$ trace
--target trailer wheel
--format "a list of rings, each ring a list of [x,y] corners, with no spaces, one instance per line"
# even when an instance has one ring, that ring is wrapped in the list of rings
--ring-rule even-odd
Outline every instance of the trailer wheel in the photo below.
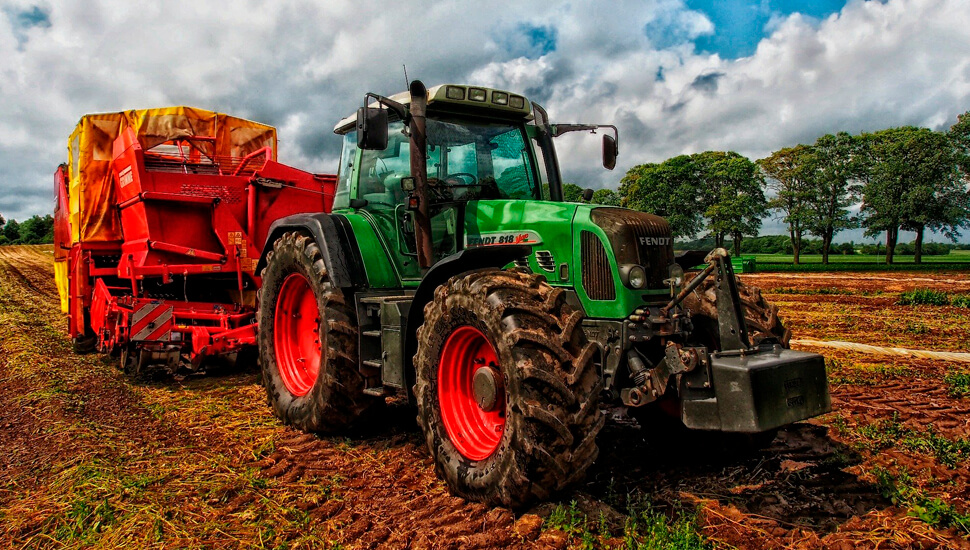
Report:
[[[90,354],[97,350],[98,343],[98,339],[91,328],[89,318],[89,314],[86,310],[81,313],[84,317],[84,333],[76,337],[72,338],[72,349],[75,354]]]
[[[72,349],[75,354],[89,354],[97,350],[98,341],[97,337],[93,335],[86,335],[77,337],[72,339]]]
[[[541,276],[510,271],[490,270],[455,276],[436,290],[434,300],[425,306],[425,321],[417,333],[419,344],[415,358],[418,417],[438,473],[458,495],[493,505],[518,507],[534,499],[543,499],[580,479],[599,454],[595,439],[605,420],[598,407],[602,382],[593,362],[594,352],[581,327],[582,314],[566,305],[564,291],[550,287]]]
[[[277,417],[287,424],[309,432],[334,432],[347,429],[380,399],[363,394],[364,382],[357,365],[358,328],[354,311],[346,302],[343,292],[331,284],[317,244],[307,236],[296,232],[290,232],[277,239],[267,258],[267,267],[261,272],[262,284],[259,301],[258,324],[259,360],[269,403]]]

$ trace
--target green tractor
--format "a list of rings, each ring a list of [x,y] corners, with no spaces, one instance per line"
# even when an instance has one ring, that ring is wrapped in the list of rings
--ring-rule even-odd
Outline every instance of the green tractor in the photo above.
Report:
[[[340,121],[334,131],[344,138],[333,212],[287,217],[274,223],[256,271],[262,275],[258,319],[259,358],[269,402],[279,419],[302,430],[321,433],[344,432],[395,394],[413,404],[438,473],[456,494],[478,501],[512,507],[545,498],[579,480],[598,456],[597,435],[607,417],[600,408],[625,406],[648,430],[666,414],[685,429],[772,437],[778,428],[831,410],[823,357],[787,349],[788,333],[756,290],[739,284],[725,250],[675,256],[669,225],[660,217],[627,209],[565,202],[553,139],[565,132],[607,130],[602,142],[604,167],[614,168],[618,147],[615,126],[550,124],[545,110],[518,94],[475,86],[443,85],[428,89],[416,80],[407,92],[390,98],[368,93],[356,115]],[[683,270],[704,260],[706,268],[688,281]]]

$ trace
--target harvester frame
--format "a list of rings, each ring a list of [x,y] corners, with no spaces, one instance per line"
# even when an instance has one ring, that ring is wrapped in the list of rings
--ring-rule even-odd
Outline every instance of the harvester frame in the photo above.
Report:
[[[271,222],[280,216],[329,208],[333,198],[334,177],[311,174],[276,162],[276,129],[230,116],[186,107],[178,107],[83,116],[69,143],[69,163],[60,166],[55,175],[56,274],[76,351],[100,350],[121,355],[121,366],[137,376],[152,368],[199,370],[206,359],[239,353],[255,346],[255,295],[259,282],[254,269]]]

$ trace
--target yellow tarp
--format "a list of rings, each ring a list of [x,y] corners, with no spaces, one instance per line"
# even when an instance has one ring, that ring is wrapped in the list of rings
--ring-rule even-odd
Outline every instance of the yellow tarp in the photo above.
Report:
[[[110,168],[113,142],[126,127],[134,128],[143,149],[148,150],[173,139],[194,136],[215,137],[215,143],[195,142],[209,156],[240,158],[267,146],[273,150],[272,159],[276,160],[276,131],[273,127],[219,113],[183,106],[175,107],[85,115],[79,122],[68,141],[69,171],[69,200],[72,244],[80,242],[106,242],[122,240],[120,217],[115,206],[115,189]]]
[[[55,280],[59,293],[61,309],[62,313],[69,313],[69,307],[68,296],[69,290],[68,267],[68,261],[54,261]]]

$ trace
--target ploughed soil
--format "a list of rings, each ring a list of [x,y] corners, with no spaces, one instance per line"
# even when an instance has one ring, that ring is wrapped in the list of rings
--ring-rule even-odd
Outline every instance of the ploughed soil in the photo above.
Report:
[[[228,369],[203,376],[136,383],[127,380],[110,357],[72,354],[53,281],[51,247],[0,247],[0,548],[215,548],[627,548],[646,539],[633,520],[648,513],[675,523],[686,518],[711,548],[970,548],[970,415],[970,364],[816,349],[828,359],[834,412],[784,429],[765,449],[744,451],[698,435],[683,439],[655,427],[642,428],[619,408],[603,412],[612,416],[600,439],[601,456],[580,486],[550,502],[514,512],[454,498],[437,478],[410,408],[394,402],[359,433],[342,437],[316,437],[283,426],[271,415],[255,369]],[[966,351],[970,329],[965,308],[896,305],[899,292],[925,287],[970,294],[968,273],[744,275],[745,282],[761,286],[799,338],[834,339],[920,349]]]

